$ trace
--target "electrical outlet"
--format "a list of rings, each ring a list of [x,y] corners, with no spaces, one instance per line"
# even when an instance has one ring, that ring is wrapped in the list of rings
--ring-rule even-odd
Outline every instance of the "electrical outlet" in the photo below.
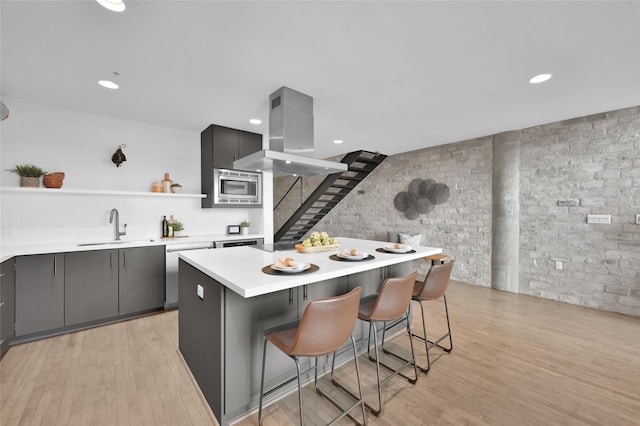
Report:
[[[636,224],[640,224],[640,214],[636,214],[635,222]]]
[[[588,215],[587,218],[587,223],[590,224],[611,224],[611,215]]]
[[[563,270],[563,262],[561,261],[555,261],[555,269],[558,270]]]
[[[197,285],[197,295],[200,299],[204,299],[204,290],[202,286],[201,285]]]

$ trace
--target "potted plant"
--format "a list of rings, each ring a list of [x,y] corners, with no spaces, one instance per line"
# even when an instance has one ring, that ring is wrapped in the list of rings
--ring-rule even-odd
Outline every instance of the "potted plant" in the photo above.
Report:
[[[181,233],[184,229],[183,223],[179,221],[174,221],[171,225],[173,229],[173,233],[174,237],[178,237],[181,236]]]
[[[251,223],[246,220],[242,220],[244,221],[240,222],[240,226],[241,234],[243,235],[247,235],[250,227]]]
[[[181,192],[182,188],[182,185],[178,183],[173,183],[171,186],[171,192],[173,193],[177,193]]]
[[[20,176],[20,181],[21,187],[32,187],[39,188],[39,180],[46,172],[39,167],[31,164],[24,164],[20,165],[17,165],[12,169],[7,170]]]

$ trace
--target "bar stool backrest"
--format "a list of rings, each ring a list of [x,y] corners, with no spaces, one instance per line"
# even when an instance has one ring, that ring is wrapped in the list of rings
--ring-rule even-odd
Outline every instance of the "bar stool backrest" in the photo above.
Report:
[[[382,284],[370,316],[373,321],[390,321],[396,319],[405,313],[410,303],[414,287],[417,271],[406,277],[401,277],[387,278]]]
[[[432,266],[427,275],[424,282],[417,282],[414,291],[414,298],[422,300],[434,300],[443,296],[446,292],[449,283],[454,261],[443,264],[437,264]]]
[[[316,357],[334,352],[341,347],[353,332],[357,320],[359,304],[362,291],[360,286],[350,292],[340,296],[330,298],[313,300],[306,307],[300,321],[295,339],[289,354],[297,356]]]

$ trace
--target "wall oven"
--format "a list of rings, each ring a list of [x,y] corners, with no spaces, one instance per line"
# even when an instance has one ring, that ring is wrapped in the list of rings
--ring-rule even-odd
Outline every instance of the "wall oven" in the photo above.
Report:
[[[213,196],[213,205],[221,207],[227,206],[232,207],[262,207],[262,174],[257,172],[251,172],[223,169],[214,169]]]

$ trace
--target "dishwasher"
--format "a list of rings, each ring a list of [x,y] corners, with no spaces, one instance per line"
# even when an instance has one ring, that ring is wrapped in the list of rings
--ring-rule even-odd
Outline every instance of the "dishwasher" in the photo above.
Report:
[[[192,250],[213,249],[215,246],[213,242],[203,242],[195,243],[179,243],[166,245],[166,274],[165,278],[166,282],[165,303],[164,305],[165,309],[178,308],[178,267],[179,263],[178,252]]]

